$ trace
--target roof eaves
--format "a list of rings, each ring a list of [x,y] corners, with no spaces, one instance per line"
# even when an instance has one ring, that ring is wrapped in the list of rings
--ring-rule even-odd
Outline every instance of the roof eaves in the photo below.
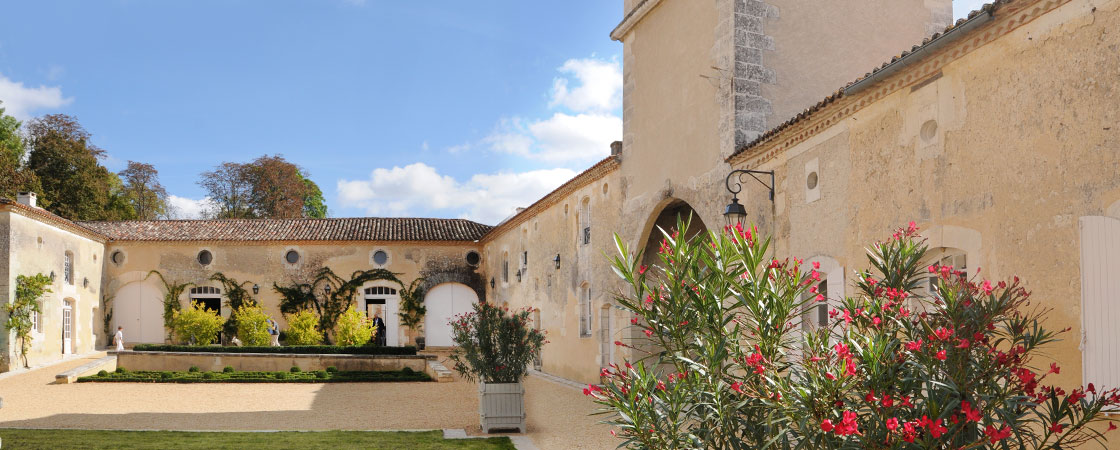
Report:
[[[59,226],[67,230],[102,243],[108,242],[109,236],[75,222],[52,213],[42,208],[28,206],[7,198],[0,198],[0,210],[6,210],[18,213],[24,216],[49,225]]]
[[[774,138],[790,127],[809,118],[815,113],[845,97],[852,96],[865,89],[932,54],[936,50],[972,32],[992,19],[998,9],[1017,0],[997,0],[992,3],[985,4],[979,9],[972,11],[966,16],[944,30],[925,39],[920,45],[916,45],[866,74],[841,88],[827,97],[782,123],[763,133],[753,140],[745,144],[725,159],[728,163],[733,163],[746,156],[748,151]]]
[[[480,242],[488,242],[501,233],[526,221],[557,201],[558,198],[606,175],[619,167],[619,157],[611,155],[607,157],[570,179],[529,206],[490,229],[481,237]]]

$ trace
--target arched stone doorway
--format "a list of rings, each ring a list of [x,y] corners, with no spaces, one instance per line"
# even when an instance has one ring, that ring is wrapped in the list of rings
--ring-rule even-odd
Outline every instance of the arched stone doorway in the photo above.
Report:
[[[685,239],[690,239],[699,234],[708,232],[708,228],[698,213],[685,201],[678,199],[668,199],[663,205],[662,209],[654,216],[650,218],[649,224],[645,229],[642,264],[649,265],[659,262],[657,255],[663,238],[662,229],[671,233],[676,229],[679,217],[682,222],[688,222],[691,217]]]

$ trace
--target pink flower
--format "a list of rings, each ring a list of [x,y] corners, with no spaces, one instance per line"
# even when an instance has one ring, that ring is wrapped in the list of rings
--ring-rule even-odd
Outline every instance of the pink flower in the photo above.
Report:
[[[822,431],[827,432],[831,432],[834,430],[834,426],[831,421],[832,420],[826,419],[825,420],[821,422],[820,427]]]
[[[938,351],[935,356],[938,360],[942,360],[943,361],[947,359],[947,355],[945,350],[943,349],[939,351]]]
[[[820,262],[814,261],[812,264],[813,268],[819,270],[820,268]]]
[[[893,431],[898,428],[899,424],[899,422],[897,418],[891,417],[893,418],[889,418],[886,422],[886,428],[891,431]]]
[[[743,382],[736,382],[731,385],[731,389],[739,393],[740,394],[744,394],[744,392],[742,389]]]

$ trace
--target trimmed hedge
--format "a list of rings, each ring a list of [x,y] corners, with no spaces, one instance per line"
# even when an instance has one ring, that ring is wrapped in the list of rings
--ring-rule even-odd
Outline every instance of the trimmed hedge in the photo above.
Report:
[[[139,344],[134,347],[133,351],[170,352],[238,353],[279,353],[302,354],[343,354],[366,355],[416,355],[417,351],[415,346],[392,347],[380,346],[284,346],[277,347],[265,346],[256,347],[236,346],[196,346],[152,344]]]
[[[131,371],[123,373],[109,373],[77,378],[79,382],[131,382],[154,383],[315,383],[338,382],[407,382],[432,381],[429,376],[422,372],[391,371],[373,372],[329,372],[325,371],[303,372],[260,372],[256,371],[234,372],[180,372],[158,371]]]

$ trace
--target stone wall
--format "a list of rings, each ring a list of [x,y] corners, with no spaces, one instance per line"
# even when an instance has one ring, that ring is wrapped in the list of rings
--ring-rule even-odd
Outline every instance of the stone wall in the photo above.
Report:
[[[102,332],[101,312],[99,308],[104,254],[104,243],[24,215],[7,211],[0,211],[0,223],[7,224],[7,233],[0,234],[7,243],[4,282],[6,286],[0,294],[0,302],[7,303],[14,299],[17,275],[55,274],[55,279],[49,286],[50,291],[40,299],[42,311],[42,330],[32,332],[32,345],[28,355],[28,364],[35,365],[63,358],[62,328],[63,324],[63,307],[68,301],[72,306],[72,353],[79,354],[93,351]],[[17,360],[20,345],[12,333],[6,333],[7,343],[2,365],[4,370],[23,363]],[[73,283],[66,283],[64,273],[64,257],[68,251],[73,257]]]
[[[1047,351],[1063,367],[1057,382],[1070,387],[1081,383],[1079,217],[1120,215],[1120,110],[1120,1],[1041,1],[1011,2],[984,28],[867,90],[845,98],[784,131],[736,161],[736,167],[776,170],[779,192],[774,205],[759,197],[749,205],[759,215],[773,209],[776,256],[823,257],[833,258],[846,272],[866,268],[865,245],[889,236],[893,229],[913,219],[922,227],[931,247],[955,248],[967,255],[969,271],[984,279],[1022,278],[1037,305],[1054,310],[1047,315],[1049,329],[1073,328]],[[818,175],[816,192],[807,185],[808,174]]]

